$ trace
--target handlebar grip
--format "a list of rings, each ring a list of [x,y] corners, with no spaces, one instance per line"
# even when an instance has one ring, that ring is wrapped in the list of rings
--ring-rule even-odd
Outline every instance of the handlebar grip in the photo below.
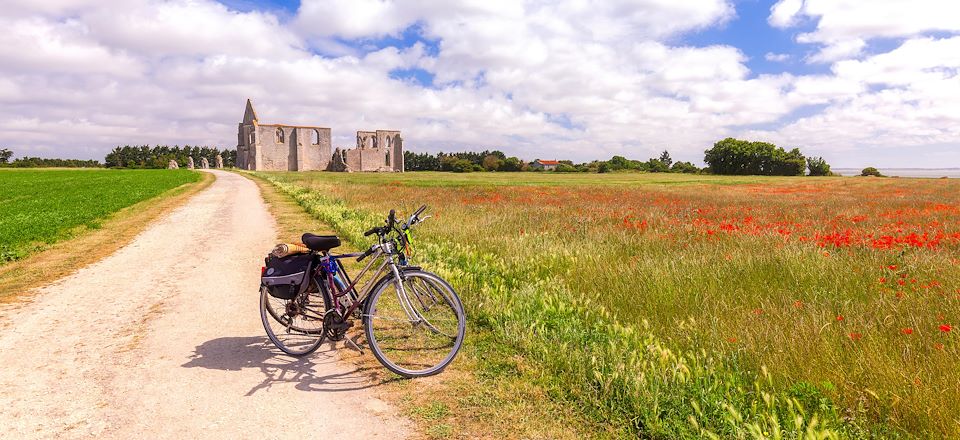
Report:
[[[369,236],[373,234],[378,232],[381,229],[377,227],[374,227],[364,233],[364,236]]]
[[[424,212],[427,208],[427,206],[426,205],[422,205],[413,215],[415,217],[417,217]]]
[[[358,262],[360,262],[364,259],[369,256],[373,253],[372,248],[366,251],[355,260]]]

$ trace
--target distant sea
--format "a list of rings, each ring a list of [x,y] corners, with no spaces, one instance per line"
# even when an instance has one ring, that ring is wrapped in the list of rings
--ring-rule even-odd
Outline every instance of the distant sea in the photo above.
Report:
[[[960,168],[943,168],[939,169],[927,168],[878,168],[882,175],[917,178],[938,178],[943,177],[956,178],[960,178]],[[834,168],[831,170],[844,176],[855,176],[860,174],[863,169],[843,168]]]

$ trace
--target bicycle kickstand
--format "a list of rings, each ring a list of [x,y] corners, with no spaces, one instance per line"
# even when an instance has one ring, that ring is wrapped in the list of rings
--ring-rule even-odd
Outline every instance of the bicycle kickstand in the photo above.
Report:
[[[359,346],[352,338],[348,336],[348,337],[344,338],[344,342],[345,341],[347,346],[354,349],[360,353],[363,356],[364,352]],[[357,335],[356,338],[358,338],[362,335]]]

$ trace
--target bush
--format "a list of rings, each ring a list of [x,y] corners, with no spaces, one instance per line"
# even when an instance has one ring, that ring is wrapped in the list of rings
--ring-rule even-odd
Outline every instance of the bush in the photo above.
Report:
[[[809,172],[809,176],[829,176],[833,175],[830,169],[830,165],[821,157],[812,158],[812,157],[807,159],[807,165]]]
[[[669,171],[676,173],[681,173],[696,174],[701,170],[690,162],[675,162]]]
[[[556,167],[555,171],[558,172],[576,172],[577,170],[574,166],[566,163],[561,163]]]
[[[714,143],[714,147],[706,151],[704,160],[714,174],[735,175],[774,175],[791,176],[802,175],[806,166],[805,158],[797,148],[788,152],[781,148],[767,142],[752,142],[730,138]]]
[[[472,172],[476,170],[475,167],[482,169],[479,165],[476,165],[469,161],[464,159],[454,159],[454,160],[451,166],[451,171],[459,173],[468,172]]]
[[[861,175],[862,176],[866,176],[883,177],[883,176],[876,167],[867,167],[862,170]]]
[[[665,162],[660,159],[650,159],[645,165],[646,171],[654,173],[669,172],[671,167]]]
[[[503,164],[503,160],[496,156],[491,154],[484,157],[482,161],[482,168],[487,171],[496,171],[500,169]]]

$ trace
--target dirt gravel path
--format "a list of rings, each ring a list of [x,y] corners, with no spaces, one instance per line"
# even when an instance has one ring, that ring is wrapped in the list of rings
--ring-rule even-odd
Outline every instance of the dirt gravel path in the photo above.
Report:
[[[380,400],[357,368],[343,361],[327,346],[309,357],[297,359],[281,355],[266,338],[259,320],[257,289],[262,256],[277,241],[275,225],[253,182],[233,173],[213,171],[218,179],[207,189],[149,227],[131,243],[110,256],[38,291],[32,302],[0,309],[0,438],[318,438],[336,434],[356,438],[404,438],[411,427],[390,405]]]

